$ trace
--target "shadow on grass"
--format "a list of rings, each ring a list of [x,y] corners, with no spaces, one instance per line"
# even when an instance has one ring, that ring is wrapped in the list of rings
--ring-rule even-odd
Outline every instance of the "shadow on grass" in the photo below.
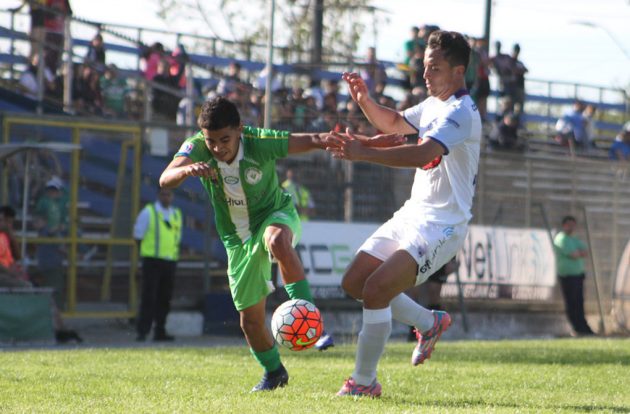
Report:
[[[563,340],[559,343],[545,340],[534,341],[484,342],[442,342],[437,345],[435,356],[445,362],[453,361],[458,362],[485,363],[495,364],[499,363],[518,364],[553,364],[579,366],[610,364],[626,366],[630,365],[630,342],[625,346],[607,346],[605,342],[600,342],[596,340]],[[349,357],[354,358],[356,346],[347,346],[324,352],[306,352],[301,357],[318,359],[322,357],[333,359],[345,359]],[[389,344],[386,350],[387,355],[392,358],[408,359],[413,348],[413,344]]]
[[[473,399],[463,399],[446,401],[442,400],[425,400],[420,403],[416,400],[406,399],[402,399],[398,396],[389,398],[385,396],[380,398],[387,403],[388,400],[394,402],[398,405],[404,405],[408,404],[409,407],[420,408],[425,410],[429,407],[452,408],[465,408],[470,409],[476,412],[484,412],[492,408],[502,408],[518,410],[530,410],[534,412],[538,410],[579,412],[595,412],[630,413],[630,407],[622,407],[610,405],[599,405],[595,404],[583,405],[524,405],[524,404],[488,402],[483,400]]]

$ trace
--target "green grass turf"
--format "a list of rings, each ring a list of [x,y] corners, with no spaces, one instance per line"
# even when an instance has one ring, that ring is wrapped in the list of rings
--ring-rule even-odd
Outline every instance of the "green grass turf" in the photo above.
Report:
[[[336,392],[353,369],[354,345],[338,346],[326,352],[309,351],[297,353],[282,351],[283,360],[292,377],[287,388],[265,393],[250,394],[249,390],[259,379],[262,373],[245,346],[228,348],[143,348],[121,349],[34,350],[0,352],[0,413],[7,413],[303,413],[440,413],[597,412],[630,413],[630,339],[561,339],[551,340],[440,342],[432,359],[418,368],[409,364],[412,343],[390,342],[378,372],[384,395],[378,400],[334,397]]]

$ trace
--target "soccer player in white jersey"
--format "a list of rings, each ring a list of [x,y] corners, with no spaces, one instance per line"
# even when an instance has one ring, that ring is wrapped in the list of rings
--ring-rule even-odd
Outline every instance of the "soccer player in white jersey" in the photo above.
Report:
[[[262,380],[251,391],[268,391],[288,384],[288,374],[281,362],[278,349],[265,323],[266,296],[272,291],[270,256],[277,260],[286,290],[291,299],[313,300],[299,257],[294,249],[301,232],[300,221],[290,194],[283,191],[279,183],[275,165],[276,159],[316,149],[324,149],[326,133],[296,133],[243,126],[236,105],[222,97],[218,97],[203,104],[198,121],[200,131],[185,141],[160,177],[160,186],[168,188],[178,187],[187,177],[198,177],[208,193],[214,208],[216,228],[228,252],[228,278],[234,304],[240,315],[242,328],[253,356],[265,370]],[[361,138],[368,146],[399,145],[404,142],[404,136],[392,134]]]
[[[478,164],[481,135],[481,120],[476,107],[465,89],[464,75],[471,50],[461,34],[438,30],[429,37],[424,59],[424,76],[430,97],[421,103],[400,113],[379,105],[370,98],[365,83],[356,73],[345,73],[342,78],[349,84],[350,94],[373,125],[383,133],[418,134],[418,145],[392,148],[368,148],[348,133],[346,137],[334,136],[327,139],[328,149],[336,158],[376,163],[392,167],[417,168],[410,199],[360,247],[356,256],[344,275],[342,286],[347,293],[363,302],[363,324],[359,335],[355,369],[337,395],[381,396],[381,387],[376,378],[377,365],[391,332],[392,318],[415,327],[418,343],[412,354],[412,364],[417,365],[429,358],[439,337],[450,325],[451,319],[447,312],[425,310],[402,292],[422,283],[454,256],[463,244],[470,218]]]

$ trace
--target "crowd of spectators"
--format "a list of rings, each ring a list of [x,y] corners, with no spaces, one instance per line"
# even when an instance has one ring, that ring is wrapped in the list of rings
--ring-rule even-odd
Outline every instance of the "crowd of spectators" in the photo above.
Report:
[[[263,125],[267,71],[256,74],[244,71],[236,59],[225,68],[216,67],[210,68],[211,77],[203,84],[197,79],[193,81],[193,96],[187,96],[187,82],[185,70],[189,55],[180,43],[171,52],[159,41],[141,50],[141,76],[147,83],[121,73],[114,64],[108,64],[103,37],[99,30],[88,45],[82,64],[74,64],[72,92],[74,111],[78,114],[141,120],[150,112],[152,121],[187,124],[195,117],[193,112],[202,101],[218,94],[225,96],[237,104],[246,124]],[[485,39],[468,36],[472,52],[465,76],[467,87],[478,108],[485,126],[484,131],[490,148],[506,150],[520,150],[524,148],[525,79],[528,69],[520,59],[521,45],[513,44],[510,54],[503,53],[501,41],[495,41],[493,54],[489,53]],[[271,118],[273,127],[302,131],[329,129],[338,130],[348,127],[367,134],[375,132],[354,103],[340,90],[336,80],[311,80],[307,87],[298,76],[281,79],[275,75],[271,82],[273,104]],[[364,59],[357,61],[355,68],[365,80],[371,94],[379,104],[400,110],[413,106],[428,96],[424,76],[424,57],[428,36],[440,27],[433,25],[412,26],[409,39],[404,43],[404,60],[399,66],[404,76],[402,94],[396,89],[398,101],[390,95],[394,90],[391,85],[401,83],[389,75],[375,48],[368,48]],[[32,46],[30,64],[21,75],[20,83],[26,96],[36,100],[39,95],[38,69],[43,66],[43,96],[62,102],[63,94],[63,75],[53,46],[58,40],[60,22],[72,13],[68,0],[42,0],[42,8],[31,2],[33,43],[42,38],[46,40],[45,63],[40,65],[36,42]],[[593,147],[595,107],[577,102],[573,108],[561,116],[556,126],[555,141],[575,152],[586,154]],[[493,116],[487,115],[491,73],[496,75],[497,102]],[[151,96],[150,111],[145,110],[147,96]]]

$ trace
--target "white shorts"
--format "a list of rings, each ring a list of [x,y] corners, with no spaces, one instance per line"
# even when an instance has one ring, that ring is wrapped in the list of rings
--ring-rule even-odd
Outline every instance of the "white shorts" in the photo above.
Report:
[[[380,260],[385,261],[397,250],[406,250],[418,264],[418,270],[416,278],[416,285],[423,283],[431,275],[451,260],[461,248],[465,240],[468,226],[464,223],[455,226],[415,221],[405,218],[394,217],[377,229],[358,249]]]

